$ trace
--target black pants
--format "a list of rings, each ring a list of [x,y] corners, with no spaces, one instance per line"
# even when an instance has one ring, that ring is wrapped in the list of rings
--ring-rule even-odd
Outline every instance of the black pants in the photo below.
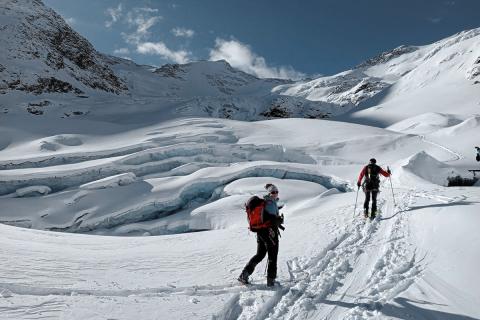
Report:
[[[279,243],[278,230],[271,228],[270,229],[262,230],[257,233],[257,252],[250,260],[244,268],[250,276],[252,274],[257,264],[261,262],[264,258],[268,252],[268,264],[267,277],[270,278],[275,279],[277,274],[277,259],[279,247]]]
[[[372,198],[372,208],[371,210],[372,214],[375,214],[377,210],[377,198],[378,190],[365,190],[365,195],[364,208],[366,212],[368,212],[370,197]]]

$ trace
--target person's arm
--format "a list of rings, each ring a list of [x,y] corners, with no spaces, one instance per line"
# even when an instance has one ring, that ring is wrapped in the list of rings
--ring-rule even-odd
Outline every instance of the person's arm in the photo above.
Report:
[[[389,171],[384,171],[381,167],[380,169],[380,173],[385,177],[389,177],[391,174],[391,172]]]
[[[277,204],[275,202],[271,200],[267,200],[265,204],[264,212],[267,217],[264,218],[269,219],[271,219],[272,216],[274,218],[278,216],[278,212],[279,213]]]
[[[367,167],[365,166],[360,173],[359,178],[358,176],[357,186],[359,187],[361,184],[362,180],[365,175],[366,169]]]
[[[271,200],[267,200],[264,210],[263,219],[265,221],[270,221],[275,225],[277,226],[283,223],[283,217],[280,216],[279,213],[277,204],[273,201]]]

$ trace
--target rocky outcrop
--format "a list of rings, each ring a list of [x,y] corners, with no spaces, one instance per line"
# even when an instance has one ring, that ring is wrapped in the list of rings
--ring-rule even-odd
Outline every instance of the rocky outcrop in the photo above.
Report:
[[[125,83],[117,76],[111,68],[112,62],[105,56],[97,52],[89,42],[75,31],[56,13],[47,7],[40,0],[27,0],[17,1],[14,0],[0,3],[0,16],[4,22],[0,27],[2,29],[0,37],[2,44],[0,62],[0,82],[4,83],[3,87],[11,89],[32,92],[36,94],[56,92],[81,94],[87,88],[118,94],[127,90]]]
[[[404,54],[409,53],[416,51],[419,47],[402,45],[390,51],[384,52],[374,57],[369,59],[362,63],[357,66],[356,68],[360,68],[369,67],[385,63],[391,60]]]

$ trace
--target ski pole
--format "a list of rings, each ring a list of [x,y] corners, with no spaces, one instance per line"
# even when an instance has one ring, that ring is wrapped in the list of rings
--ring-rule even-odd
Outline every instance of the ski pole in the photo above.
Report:
[[[391,179],[391,176],[390,174],[389,179],[390,183],[392,192],[392,197],[394,204],[395,207],[396,205],[395,199],[394,195],[393,186]],[[387,165],[387,170],[391,171],[390,170],[389,167]]]
[[[357,187],[357,191],[356,196],[355,205],[353,215],[354,217],[355,215],[357,204],[359,189],[359,187]]]

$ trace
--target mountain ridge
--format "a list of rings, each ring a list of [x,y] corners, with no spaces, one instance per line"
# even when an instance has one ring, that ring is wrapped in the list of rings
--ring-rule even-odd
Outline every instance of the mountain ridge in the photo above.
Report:
[[[443,60],[453,60],[456,66],[468,60],[469,68],[456,83],[469,81],[473,84],[480,83],[480,54],[466,52],[464,44],[479,36],[480,29],[467,30],[425,46],[400,46],[365,61],[352,69],[333,75],[298,81],[259,78],[234,68],[226,61],[198,61],[185,64],[167,64],[160,67],[143,66],[131,61],[97,52],[93,45],[75,31],[53,10],[47,7],[39,0],[13,1],[0,5],[0,14],[3,22],[1,39],[6,45],[0,48],[0,91],[4,113],[15,114],[49,115],[64,118],[72,116],[99,117],[108,121],[130,121],[141,114],[158,119],[182,116],[205,116],[249,121],[276,118],[298,117],[305,118],[336,118],[343,115],[357,113],[362,116],[362,109],[374,107],[397,96],[426,86],[426,80],[434,84],[438,76],[420,79],[433,71],[421,72],[414,71],[428,67],[432,70],[443,63],[435,60],[445,52],[457,47],[464,51],[459,59],[452,53]],[[449,71],[438,69],[438,73]],[[425,112],[437,112],[430,109]],[[350,121],[357,121],[355,116]]]

